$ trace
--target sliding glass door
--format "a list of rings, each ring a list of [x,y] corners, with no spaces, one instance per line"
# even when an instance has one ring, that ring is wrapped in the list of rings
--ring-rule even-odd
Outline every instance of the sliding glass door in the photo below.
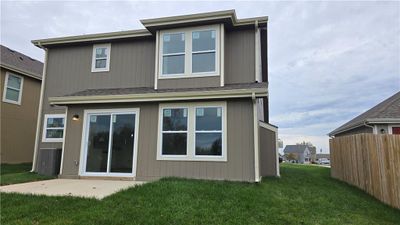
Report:
[[[134,164],[135,133],[137,112],[100,112],[96,113],[87,113],[85,154],[86,152],[84,173],[87,175],[126,175],[128,176],[133,174]]]

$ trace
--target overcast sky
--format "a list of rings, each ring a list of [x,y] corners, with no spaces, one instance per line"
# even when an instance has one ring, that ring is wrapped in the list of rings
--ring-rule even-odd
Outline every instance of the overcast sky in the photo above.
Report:
[[[108,2],[101,1],[95,2],[71,1],[9,2],[1,1],[1,44],[43,61],[44,55],[43,51],[33,46],[30,41],[35,39],[135,29],[143,28],[139,21],[141,19],[231,9],[235,8],[238,18],[261,16],[269,16],[269,58],[270,122],[279,126],[279,134],[285,145],[303,141],[310,141],[323,150],[328,151],[328,138],[326,134],[352,118],[400,90],[400,2],[219,2]]]

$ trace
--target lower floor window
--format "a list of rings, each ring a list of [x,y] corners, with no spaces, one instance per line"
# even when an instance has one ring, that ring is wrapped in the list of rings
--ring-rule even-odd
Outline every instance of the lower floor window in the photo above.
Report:
[[[166,104],[160,105],[160,122],[159,127],[160,130],[158,144],[159,151],[158,160],[190,160],[213,161],[226,161],[226,133],[225,129],[226,125],[226,102],[214,102],[212,103],[200,103],[178,104]]]
[[[44,119],[43,134],[42,141],[45,142],[61,142],[63,141],[63,137],[65,122],[65,115],[63,114],[46,114]]]

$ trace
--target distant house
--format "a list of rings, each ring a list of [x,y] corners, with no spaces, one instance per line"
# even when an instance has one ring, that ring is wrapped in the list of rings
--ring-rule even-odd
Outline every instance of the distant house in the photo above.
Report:
[[[285,160],[294,161],[298,163],[309,163],[311,160],[311,155],[310,146],[301,144],[299,145],[286,145],[284,149]]]
[[[1,130],[1,140],[0,163],[13,163],[32,162],[35,141],[36,127],[41,87],[43,63],[31,58],[30,57],[1,45],[0,44],[1,59],[0,57],[1,89]]]
[[[386,134],[400,134],[400,92],[398,92],[382,102],[336,129],[328,135],[332,137],[335,136],[335,137],[354,134],[363,133]]]

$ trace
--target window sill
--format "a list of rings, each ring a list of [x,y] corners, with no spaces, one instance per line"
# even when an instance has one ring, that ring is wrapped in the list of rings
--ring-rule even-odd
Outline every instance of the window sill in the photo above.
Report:
[[[162,75],[158,76],[159,81],[160,80],[167,79],[181,79],[194,78],[211,77],[217,77],[221,76],[218,74],[214,74],[214,73],[212,74],[206,74],[190,75],[171,75],[173,76]]]
[[[104,69],[98,70],[100,69],[93,70],[92,68],[91,72],[93,73],[100,72],[109,72],[109,69]]]
[[[192,157],[182,156],[162,156],[158,155],[157,158],[158,161],[196,161],[215,162],[227,162],[227,158],[223,156],[196,156]]]
[[[61,139],[42,139],[42,142],[45,143],[62,143],[63,141],[62,137]]]
[[[11,101],[12,100],[3,99],[3,102],[6,103],[17,105],[21,105],[21,102]]]

